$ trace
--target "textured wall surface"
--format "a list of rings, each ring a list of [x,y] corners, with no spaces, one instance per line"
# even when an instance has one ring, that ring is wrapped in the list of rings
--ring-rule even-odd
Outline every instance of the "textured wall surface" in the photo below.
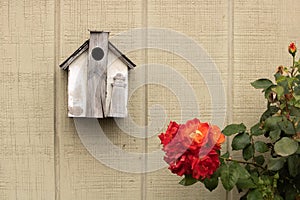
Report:
[[[54,48],[55,44],[54,33],[54,1],[12,1],[0,0],[1,20],[1,32],[0,83],[1,87],[0,98],[0,109],[2,113],[0,121],[0,132],[1,136],[0,143],[1,148],[0,175],[0,199],[55,199],[54,136],[54,100],[55,92],[54,83],[55,59]]]
[[[243,122],[248,125],[253,125],[264,108],[265,104],[262,94],[250,86],[250,82],[261,77],[271,78],[276,66],[291,64],[286,48],[291,41],[300,42],[300,27],[298,21],[300,17],[300,3],[296,0],[191,0],[184,1],[158,0],[55,0],[40,1],[36,0],[1,0],[0,37],[0,109],[2,113],[0,120],[0,199],[57,200],[79,200],[110,199],[114,200],[159,199],[179,200],[184,199],[239,199],[236,192],[226,193],[221,186],[213,193],[208,192],[199,183],[187,188],[177,184],[180,178],[170,173],[166,167],[147,173],[134,173],[129,171],[134,163],[122,158],[117,163],[128,171],[113,169],[91,155],[79,137],[73,119],[67,117],[67,73],[57,67],[90,36],[88,30],[99,30],[110,31],[110,38],[137,28],[159,28],[167,33],[154,35],[146,31],[134,36],[128,37],[125,42],[115,41],[115,45],[126,51],[129,58],[137,64],[136,69],[129,74],[130,96],[128,108],[131,121],[121,121],[110,119],[98,121],[112,145],[124,152],[138,153],[143,155],[140,170],[145,171],[155,165],[159,165],[160,161],[152,160],[150,155],[161,148],[157,134],[165,130],[169,120],[184,121],[183,113],[198,113],[181,106],[198,107],[201,121],[215,121],[213,114],[216,110],[212,102],[210,88],[219,84],[216,77],[220,77],[226,93],[226,108],[221,106],[217,113],[226,115],[226,122]],[[189,40],[196,42],[210,57],[217,67],[216,71],[204,67],[210,65],[208,60],[198,60],[204,68],[200,68],[200,72],[189,60],[176,53]],[[168,30],[184,36],[185,40],[174,40],[171,46],[168,42]],[[186,48],[181,52],[197,56],[195,48]],[[189,88],[195,101],[188,96],[178,97]],[[176,79],[177,75],[188,83],[184,86]],[[113,162],[116,158],[112,156],[107,160]],[[160,47],[155,50],[152,46]]]

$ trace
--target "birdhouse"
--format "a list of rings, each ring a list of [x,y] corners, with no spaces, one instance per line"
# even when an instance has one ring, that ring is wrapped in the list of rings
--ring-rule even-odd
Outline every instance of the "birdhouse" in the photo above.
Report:
[[[75,117],[100,118],[111,117],[127,117],[128,83],[128,71],[136,66],[136,65],[117,49],[109,40],[109,33],[101,31],[90,31],[90,39],[85,42],[68,58],[59,66],[64,70],[68,70],[68,117]]]

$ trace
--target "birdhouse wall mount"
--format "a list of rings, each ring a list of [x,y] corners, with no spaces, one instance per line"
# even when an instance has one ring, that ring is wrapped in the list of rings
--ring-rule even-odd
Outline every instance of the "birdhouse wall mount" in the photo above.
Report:
[[[75,117],[97,118],[116,117],[120,117],[122,118],[127,116],[128,83],[128,71],[134,68],[135,64],[117,49],[109,40],[109,33],[101,31],[90,31],[90,39],[86,41],[69,57],[59,66],[64,70],[68,70],[68,117]]]

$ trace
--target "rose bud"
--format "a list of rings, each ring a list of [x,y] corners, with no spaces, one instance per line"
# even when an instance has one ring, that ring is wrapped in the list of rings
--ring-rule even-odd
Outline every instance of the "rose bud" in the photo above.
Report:
[[[290,44],[288,48],[289,53],[294,57],[297,50],[296,46],[293,42],[291,43]]]

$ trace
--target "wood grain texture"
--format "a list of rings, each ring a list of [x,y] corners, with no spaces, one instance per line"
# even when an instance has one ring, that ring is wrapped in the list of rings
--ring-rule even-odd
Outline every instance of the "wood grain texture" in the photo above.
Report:
[[[106,91],[107,73],[108,46],[108,42],[109,32],[91,32],[90,35],[88,54],[87,78],[87,85],[86,108],[86,116],[92,118],[104,118],[105,116]]]
[[[87,92],[87,71],[88,55],[88,51],[85,51],[79,56],[77,58],[68,68],[68,116],[71,117],[86,117],[86,104],[87,98],[86,100]]]
[[[0,164],[0,199],[47,200],[53,200],[55,196],[54,171],[54,99],[54,20],[54,1],[7,1],[5,0],[0,2],[1,19],[0,20],[1,27],[0,54],[0,109],[2,114],[0,120],[0,152],[1,157]]]

